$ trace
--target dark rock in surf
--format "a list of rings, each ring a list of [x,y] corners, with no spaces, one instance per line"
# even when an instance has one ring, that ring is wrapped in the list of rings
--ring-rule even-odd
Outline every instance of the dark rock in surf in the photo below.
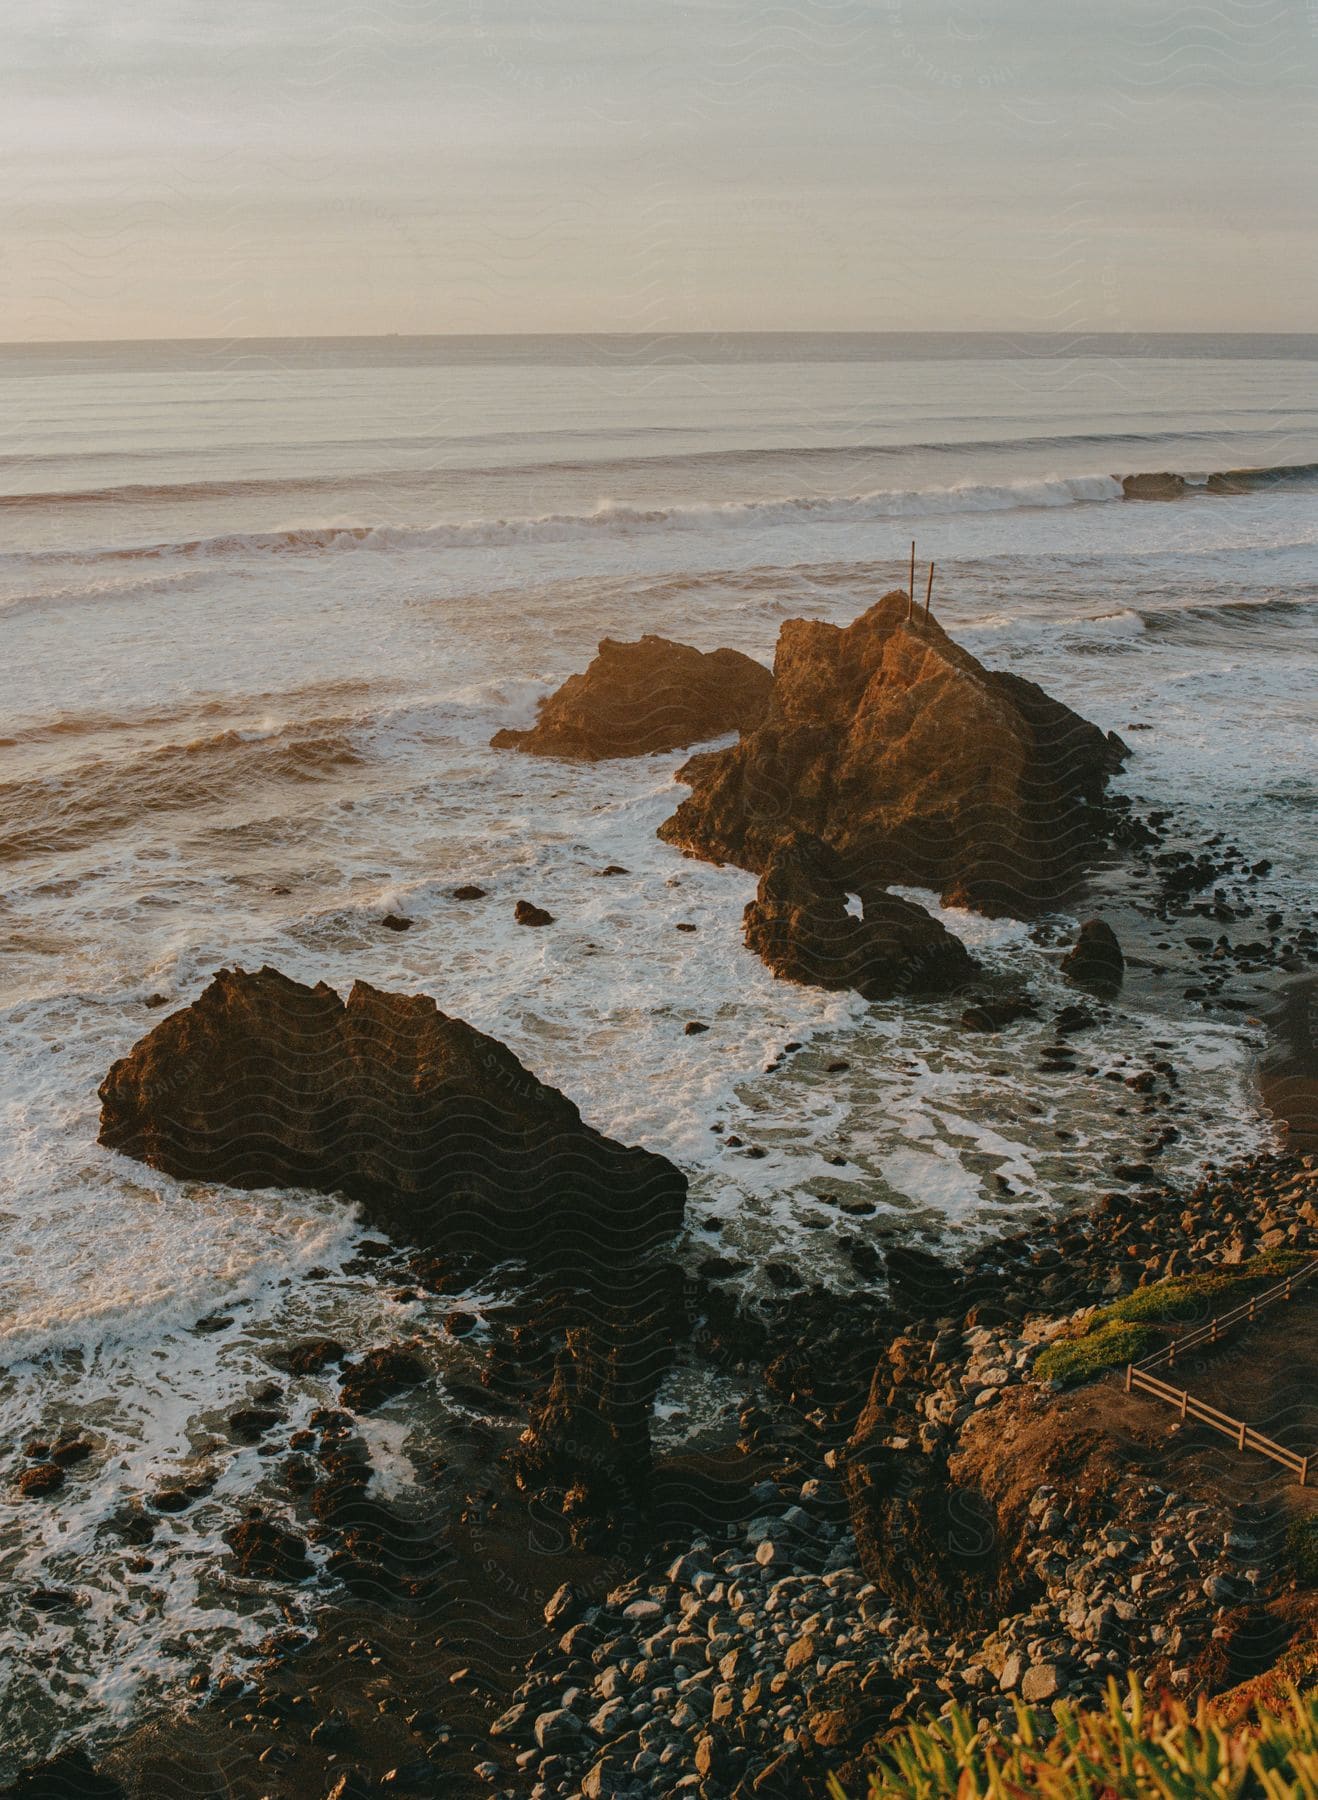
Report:
[[[1128,753],[1125,746],[1018,676],[988,670],[919,612],[908,621],[906,596],[890,593],[845,629],[806,619],[786,621],[779,635],[771,700],[763,722],[728,749],[697,754],[678,773],[693,793],[659,829],[663,839],[698,856],[763,872],[785,832],[807,830],[837,851],[848,888],[859,893],[901,882],[933,887],[949,901],[989,912],[1027,912],[1067,891],[1084,870],[1104,833],[1099,805],[1107,778]]]
[[[591,761],[667,751],[759,725],[767,706],[773,678],[761,664],[731,648],[707,653],[649,634],[634,642],[602,639],[598,654],[584,673],[574,675],[542,703],[536,723],[530,731],[500,730],[491,745],[546,756]]]
[[[987,1033],[997,1033],[1023,1019],[1037,1017],[1038,1007],[1031,995],[1018,993],[981,997],[962,1014],[961,1022],[963,1029]]]
[[[1121,480],[1124,499],[1138,501],[1168,501],[1183,498],[1187,490],[1187,484],[1182,476],[1168,472],[1129,474]]]
[[[487,896],[488,891],[474,884],[464,884],[452,890],[452,897],[457,900],[465,902],[478,900]]]
[[[58,1491],[65,1483],[65,1471],[58,1464],[51,1462],[38,1462],[22,1470],[17,1477],[15,1484],[19,1492],[26,1498],[43,1498]]]
[[[522,898],[516,904],[514,914],[516,923],[526,927],[539,928],[554,924],[554,916],[546,910]]]
[[[572,1101],[534,1077],[504,1045],[439,1010],[431,998],[385,993],[359,981],[345,1003],[326,983],[309,988],[267,967],[258,973],[221,970],[195,1004],[167,1016],[111,1069],[101,1087],[100,1143],[183,1179],[220,1182],[240,1188],[307,1187],[353,1198],[371,1221],[426,1249],[555,1263],[604,1272],[667,1241],[682,1225],[686,1179],[666,1158],[614,1142],[584,1124]]]
[[[347,1355],[346,1347],[332,1338],[301,1340],[287,1349],[273,1354],[270,1361],[292,1375],[314,1375],[331,1364],[342,1362]]]
[[[237,1573],[249,1579],[275,1579],[287,1581],[300,1581],[309,1578],[314,1571],[307,1557],[305,1540],[261,1517],[249,1517],[223,1535],[233,1553]]]
[[[1062,973],[1068,981],[1100,996],[1116,994],[1124,978],[1124,957],[1115,932],[1105,921],[1094,919],[1082,924],[1075,944],[1061,963]]]
[[[839,859],[820,838],[798,830],[774,846],[754,899],[744,912],[744,940],[780,978],[829,989],[853,989],[872,1001],[886,999],[900,993],[948,991],[971,979],[976,967],[963,945],[922,907],[880,890],[864,894],[862,917],[848,910],[848,891]]]
[[[427,1376],[426,1366],[413,1355],[396,1347],[373,1348],[344,1368],[340,1389],[341,1404],[355,1412],[371,1411],[396,1394],[423,1382]]]

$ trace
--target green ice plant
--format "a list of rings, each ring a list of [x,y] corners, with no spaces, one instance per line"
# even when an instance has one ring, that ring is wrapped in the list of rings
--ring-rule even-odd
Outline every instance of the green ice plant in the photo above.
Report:
[[[1254,1724],[1223,1725],[1204,1702],[1193,1712],[1178,1701],[1150,1707],[1133,1678],[1125,1703],[1116,1681],[1110,1682],[1105,1706],[1088,1710],[1063,1701],[1050,1713],[1031,1711],[1017,1701],[1014,1728],[980,1730],[965,1709],[956,1706],[936,1720],[902,1727],[881,1744],[869,1779],[868,1800],[1070,1800],[1318,1800],[1318,1695],[1305,1697],[1292,1687],[1278,1713],[1261,1713]],[[834,1800],[848,1800],[835,1779],[830,1784]]]

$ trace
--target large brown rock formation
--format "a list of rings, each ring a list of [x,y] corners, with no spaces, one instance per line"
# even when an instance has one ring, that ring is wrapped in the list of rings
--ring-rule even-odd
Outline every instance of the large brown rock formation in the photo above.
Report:
[[[574,1103],[533,1076],[503,1044],[439,1010],[431,998],[386,993],[358,981],[345,1004],[324,982],[312,989],[268,967],[255,974],[222,969],[195,1003],[165,1018],[111,1069],[101,1087],[100,1142],[180,1178],[213,1181],[243,1188],[300,1187],[346,1194],[373,1221],[413,1243],[498,1257],[571,1261],[585,1276],[648,1250],[672,1237],[683,1219],[686,1179],[666,1158],[615,1142],[584,1124]]]
[[[772,697],[764,721],[732,748],[695,755],[678,774],[694,791],[660,829],[660,837],[696,855],[763,871],[783,833],[796,829],[819,836],[838,852],[847,882],[857,891],[901,882],[932,887],[949,900],[990,911],[1027,912],[1069,890],[1102,839],[1097,807],[1107,777],[1127,753],[1123,745],[1018,675],[988,670],[918,610],[908,621],[906,596],[892,592],[845,628],[803,619],[784,622],[778,642]]]

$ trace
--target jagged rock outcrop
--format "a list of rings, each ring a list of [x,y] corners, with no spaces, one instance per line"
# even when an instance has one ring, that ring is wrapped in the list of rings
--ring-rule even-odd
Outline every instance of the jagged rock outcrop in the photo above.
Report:
[[[773,682],[769,671],[748,656],[725,647],[708,653],[657,636],[647,635],[632,643],[603,638],[597,655],[584,672],[570,677],[555,693],[542,701],[537,721],[529,731],[502,729],[491,740],[492,746],[546,756],[592,761],[667,751],[757,726],[765,715]]]
[[[778,976],[797,982],[832,989],[854,989],[870,1000],[887,999],[899,993],[949,991],[973,978],[976,966],[963,945],[923,908],[880,889],[863,894],[863,917],[848,910],[849,895],[839,859],[829,847],[810,833],[797,831],[784,837],[775,847],[760,880],[757,895],[744,909],[744,940]]]
[[[762,872],[785,831],[811,831],[838,852],[846,880],[854,891],[905,883],[933,887],[948,901],[997,912],[1027,912],[1068,890],[1102,838],[1098,804],[1107,778],[1127,753],[1124,746],[1018,675],[988,670],[921,612],[908,621],[906,596],[893,592],[844,629],[807,619],[786,621],[779,636],[771,701],[763,723],[728,749],[695,755],[678,774],[694,792],[660,828],[660,837],[699,856]]]
[[[616,1143],[583,1123],[575,1104],[531,1074],[504,1045],[439,1010],[431,998],[386,993],[358,981],[346,1003],[324,982],[311,989],[268,967],[255,974],[222,969],[197,1001],[164,1019],[110,1070],[101,1087],[100,1143],[178,1177],[248,1188],[301,1187],[346,1194],[385,1229],[425,1247],[547,1262],[567,1259],[585,1275],[648,1251],[674,1235],[682,1220],[687,1180],[662,1156]]]
[[[561,1511],[576,1542],[583,1548],[643,1503],[652,1465],[650,1426],[654,1397],[671,1356],[671,1343],[661,1333],[636,1322],[621,1327],[604,1320],[570,1327],[556,1359],[550,1388],[532,1408],[529,1424],[508,1456],[519,1488]]]
[[[1124,980],[1125,963],[1119,941],[1111,926],[1102,920],[1094,919],[1084,923],[1081,927],[1075,944],[1062,961],[1062,973],[1072,983],[1100,996],[1114,996]]]

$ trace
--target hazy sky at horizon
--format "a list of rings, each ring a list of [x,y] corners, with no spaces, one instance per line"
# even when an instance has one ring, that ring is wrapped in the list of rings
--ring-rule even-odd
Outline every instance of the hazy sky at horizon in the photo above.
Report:
[[[0,339],[379,332],[766,329],[1310,329],[1316,280],[1318,0],[959,0],[698,0],[452,0],[228,0],[42,0],[8,19],[0,91],[4,229],[0,239]]]

